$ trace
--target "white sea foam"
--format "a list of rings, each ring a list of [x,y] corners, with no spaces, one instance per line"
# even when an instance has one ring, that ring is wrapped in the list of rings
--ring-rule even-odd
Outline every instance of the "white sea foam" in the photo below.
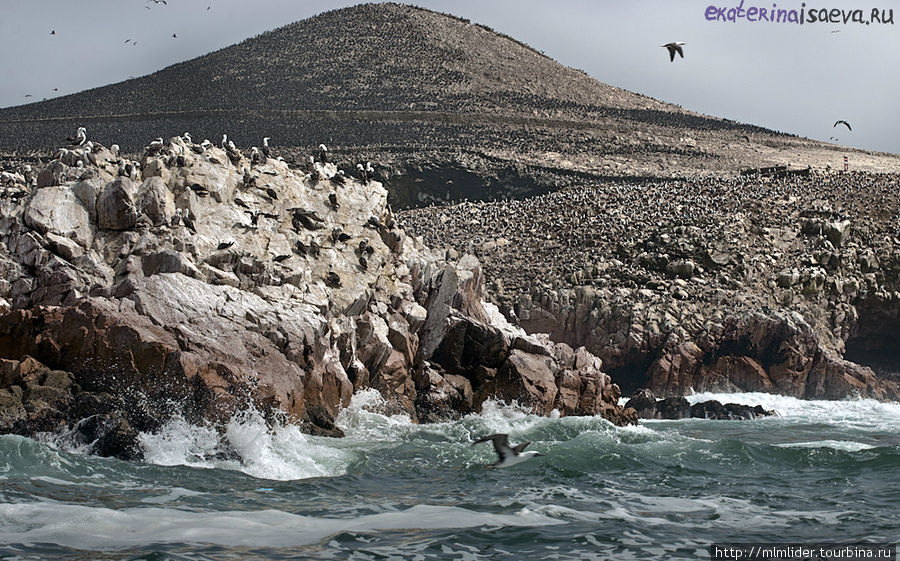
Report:
[[[276,510],[245,511],[195,512],[169,508],[146,507],[117,510],[46,502],[17,504],[0,504],[0,542],[10,544],[50,543],[89,551],[122,549],[156,543],[203,543],[234,547],[290,547],[317,543],[339,532],[371,532],[383,530],[427,530],[481,527],[536,526],[560,524],[564,522],[527,509],[521,509],[512,515],[482,512],[451,506],[417,505],[405,510],[397,510],[348,518],[331,518],[304,516]]]
[[[343,475],[354,458],[353,453],[333,445],[334,440],[302,434],[298,426],[290,424],[269,425],[257,411],[249,410],[233,417],[221,435],[214,427],[190,424],[180,417],[173,418],[157,432],[139,434],[139,442],[146,462],[161,465],[184,465],[194,467],[238,470],[255,477],[277,480],[291,480],[315,477]]]
[[[165,504],[177,501],[184,497],[193,497],[203,495],[203,493],[179,487],[172,487],[166,494],[141,499],[141,503],[154,504]]]
[[[850,398],[842,400],[805,400],[787,396],[757,392],[737,393],[715,393],[705,392],[685,396],[691,404],[712,399],[725,403],[730,402],[748,405],[759,405],[768,410],[773,410],[781,417],[789,417],[793,421],[799,420],[824,424],[857,428],[863,430],[900,431],[900,402],[881,402],[873,399],[857,398]],[[775,419],[764,418],[759,421],[770,421]]]
[[[419,425],[387,403],[375,389],[367,389],[355,394],[350,404],[338,414],[336,423],[348,436],[344,439],[313,437],[302,433],[298,426],[290,424],[269,425],[258,412],[251,410],[235,416],[223,431],[174,418],[154,434],[140,434],[140,445],[147,463],[237,470],[256,477],[277,480],[290,480],[343,475],[355,463],[371,454],[414,440],[439,440],[452,444],[437,448],[435,460],[473,465],[491,460],[489,448],[470,450],[468,444],[478,437],[491,433],[508,433],[513,441],[530,440],[537,451],[576,438],[597,441],[591,446],[609,449],[622,445],[659,453],[661,444],[668,453],[678,454],[685,442],[699,440],[670,427],[647,422],[635,427],[616,427],[600,417],[580,417],[548,418],[535,415],[520,404],[486,401],[481,412],[457,421]],[[691,403],[710,399],[754,405],[759,404],[780,414],[774,422],[824,424],[873,430],[900,429],[900,404],[861,399],[840,401],[806,401],[790,397],[759,393],[705,393],[688,396]],[[854,451],[866,449],[871,445],[838,437],[824,444],[811,437],[787,446],[819,446]],[[755,422],[773,422],[770,417]]]
[[[834,440],[819,440],[817,441],[793,442],[788,442],[777,444],[778,447],[793,448],[830,448],[847,452],[855,452],[874,448],[874,446],[856,441]]]

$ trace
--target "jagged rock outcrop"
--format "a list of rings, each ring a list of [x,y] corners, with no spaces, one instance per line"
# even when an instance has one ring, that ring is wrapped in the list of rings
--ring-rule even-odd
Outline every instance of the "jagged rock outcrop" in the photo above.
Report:
[[[900,399],[900,385],[890,377],[878,375],[869,368],[846,360],[833,348],[834,341],[820,333],[799,313],[752,307],[725,315],[704,310],[703,302],[671,302],[666,306],[649,306],[640,290],[581,289],[565,291],[565,306],[545,297],[535,302],[522,298],[516,313],[521,327],[549,332],[552,339],[583,346],[603,359],[607,371],[632,390],[634,385],[647,387],[664,396],[680,396],[695,391],[759,391],[813,399],[839,399],[854,395],[893,400]]]
[[[174,412],[196,421],[220,422],[250,405],[272,417],[283,415],[316,434],[339,435],[332,421],[357,389],[376,387],[393,407],[423,422],[478,411],[486,398],[514,399],[541,414],[600,414],[618,424],[637,422],[635,415],[616,404],[620,393],[592,354],[514,329],[484,298],[484,281],[479,262],[469,255],[452,262],[399,231],[379,182],[359,182],[339,174],[334,164],[318,162],[296,171],[275,157],[253,163],[233,150],[201,147],[182,137],[151,145],[131,178],[114,153],[95,145],[91,154],[97,163],[77,161],[78,178],[61,177],[60,184],[37,188],[27,197],[2,200],[0,264],[9,282],[0,286],[5,305],[0,316],[0,357],[11,362],[3,381],[2,430],[27,434],[66,426],[99,452],[129,457],[138,452],[128,442],[140,431],[152,430]],[[36,364],[53,375],[20,374],[22,364]],[[80,400],[97,404],[83,416],[70,405]],[[69,381],[44,391],[46,377]],[[53,395],[40,408],[32,395]]]
[[[774,411],[764,409],[761,405],[751,406],[734,403],[723,404],[717,400],[708,400],[691,405],[685,397],[678,397],[672,396],[657,400],[651,390],[644,388],[639,390],[626,402],[625,407],[635,410],[638,417],[643,419],[674,420],[689,418],[696,418],[722,420],[748,420],[775,415]]]
[[[692,391],[763,391],[814,399],[837,399],[858,395],[882,399],[900,398],[898,345],[900,341],[900,241],[896,219],[900,204],[896,174],[834,173],[782,179],[725,178],[639,183],[600,182],[525,200],[471,203],[406,211],[399,216],[407,231],[422,234],[430,245],[445,243],[458,252],[470,251],[481,259],[490,282],[489,296],[512,322],[529,332],[549,333],[554,341],[585,347],[603,360],[604,370],[628,393],[645,386],[662,396],[680,396]]]

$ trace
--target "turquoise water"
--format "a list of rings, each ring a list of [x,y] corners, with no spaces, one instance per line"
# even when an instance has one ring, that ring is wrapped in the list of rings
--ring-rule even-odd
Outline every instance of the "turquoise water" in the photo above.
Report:
[[[710,544],[720,542],[894,542],[900,530],[900,405],[863,400],[812,402],[762,394],[700,395],[689,398],[742,402],[776,409],[780,416],[752,421],[654,421],[620,429],[591,417],[539,418],[512,406],[491,403],[482,414],[443,424],[415,425],[403,417],[382,415],[375,393],[363,393],[341,415],[339,423],[348,435],[343,439],[309,437],[289,425],[270,430],[253,411],[233,420],[223,435],[176,419],[158,433],[141,438],[147,461],[134,463],[88,456],[65,445],[65,437],[49,436],[41,441],[12,436],[0,436],[0,559],[207,560],[268,559],[707,559]],[[513,443],[525,440],[546,455],[504,470],[484,470],[495,458],[490,444],[470,446],[475,437],[494,432],[508,432]]]

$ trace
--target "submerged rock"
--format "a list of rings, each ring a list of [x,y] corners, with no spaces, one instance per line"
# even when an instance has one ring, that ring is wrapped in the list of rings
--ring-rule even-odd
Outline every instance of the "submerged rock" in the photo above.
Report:
[[[624,407],[635,409],[639,418],[645,419],[674,420],[689,418],[695,418],[725,420],[750,420],[762,417],[775,415],[774,411],[764,409],[761,405],[751,406],[734,403],[723,404],[716,400],[709,400],[691,405],[685,397],[669,397],[657,400],[649,389],[639,389],[626,403]]]

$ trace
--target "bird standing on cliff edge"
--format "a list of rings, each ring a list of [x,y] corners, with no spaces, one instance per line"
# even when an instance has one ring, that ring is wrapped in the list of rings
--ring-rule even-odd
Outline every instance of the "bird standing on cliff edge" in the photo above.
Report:
[[[676,52],[684,59],[683,51],[681,47],[687,43],[683,42],[675,42],[671,42],[661,46],[668,49],[670,56],[670,62],[673,62]]]
[[[489,469],[493,469],[512,466],[537,456],[545,455],[535,451],[523,452],[524,448],[531,442],[527,441],[513,447],[509,446],[508,435],[503,433],[498,433],[483,437],[473,442],[472,446],[488,441],[491,441],[498,456],[498,461],[485,467]]]

